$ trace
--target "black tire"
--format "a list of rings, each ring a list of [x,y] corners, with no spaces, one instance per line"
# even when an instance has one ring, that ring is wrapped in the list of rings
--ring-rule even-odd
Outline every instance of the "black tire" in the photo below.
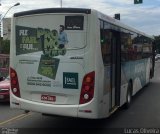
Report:
[[[129,82],[127,93],[126,98],[125,109],[128,109],[130,107],[132,100],[132,88],[133,90],[132,82]]]

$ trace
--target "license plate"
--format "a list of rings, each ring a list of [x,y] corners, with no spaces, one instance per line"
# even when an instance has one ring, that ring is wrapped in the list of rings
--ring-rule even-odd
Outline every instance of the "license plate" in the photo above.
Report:
[[[48,101],[55,102],[56,100],[56,96],[45,95],[41,95],[41,100],[44,101]]]

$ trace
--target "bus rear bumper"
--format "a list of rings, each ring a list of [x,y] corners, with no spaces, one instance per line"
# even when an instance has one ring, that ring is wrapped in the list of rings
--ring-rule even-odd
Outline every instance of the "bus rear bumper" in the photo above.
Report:
[[[90,104],[76,105],[57,105],[42,103],[26,100],[17,97],[12,94],[11,93],[10,103],[10,107],[13,108],[25,110],[27,110],[40,113],[52,115],[65,116],[72,117],[87,118],[94,119],[98,118],[97,114],[94,112],[97,110],[90,110],[92,109],[94,104],[92,103],[95,101],[90,102]],[[89,107],[87,106],[91,106],[90,109],[85,109]]]
[[[12,98],[12,101],[10,103],[11,108],[15,108],[19,109],[28,110],[30,111],[42,113],[54,115],[67,116],[77,117],[77,112],[78,106],[76,105],[57,105],[42,103],[26,100],[19,98],[15,97],[17,98],[15,99]]]

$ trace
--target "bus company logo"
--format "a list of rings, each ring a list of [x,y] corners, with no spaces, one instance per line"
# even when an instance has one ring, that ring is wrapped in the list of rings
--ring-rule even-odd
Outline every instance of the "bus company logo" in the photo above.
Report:
[[[78,89],[78,73],[72,73],[64,72],[63,75],[63,88],[74,89]]]

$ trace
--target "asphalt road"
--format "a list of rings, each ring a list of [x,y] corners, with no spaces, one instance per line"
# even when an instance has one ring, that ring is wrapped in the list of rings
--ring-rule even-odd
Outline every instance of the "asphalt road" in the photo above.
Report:
[[[115,128],[124,128],[116,131],[120,131],[123,133],[129,133],[128,129],[127,128],[160,128],[160,62],[159,60],[156,64],[155,69],[155,75],[153,79],[151,81],[149,85],[144,88],[133,97],[132,105],[131,106],[128,110],[123,110],[125,109],[121,108],[113,114],[113,115],[106,119],[97,120],[79,119],[76,118],[58,117],[42,116],[42,115],[38,113],[30,112],[26,115],[23,110],[10,109],[8,103],[1,103],[0,106],[0,128],[26,128],[22,131],[31,131],[30,127],[35,129],[33,130],[36,131],[35,128],[43,128],[39,131],[44,131],[48,130],[49,131],[54,129],[58,130],[59,129],[77,129],[84,130],[88,129],[91,130],[96,129],[98,133],[102,133],[109,130],[109,131]],[[139,132],[139,129],[135,131]],[[159,132],[160,134],[160,129]]]

